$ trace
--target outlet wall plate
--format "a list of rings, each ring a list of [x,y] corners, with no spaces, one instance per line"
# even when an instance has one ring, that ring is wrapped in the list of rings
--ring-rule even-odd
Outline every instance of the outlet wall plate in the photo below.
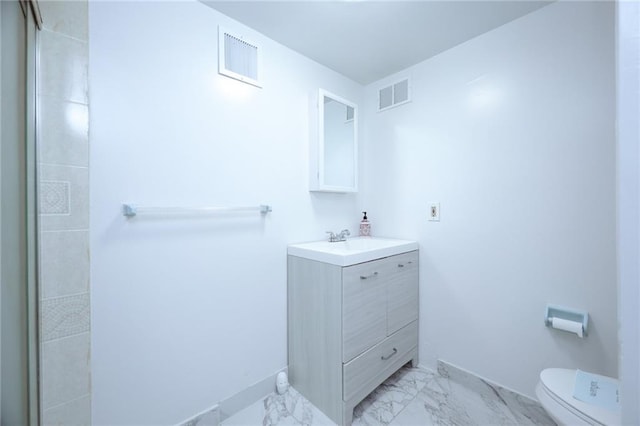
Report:
[[[440,203],[438,202],[433,202],[429,204],[428,217],[429,221],[440,221]]]

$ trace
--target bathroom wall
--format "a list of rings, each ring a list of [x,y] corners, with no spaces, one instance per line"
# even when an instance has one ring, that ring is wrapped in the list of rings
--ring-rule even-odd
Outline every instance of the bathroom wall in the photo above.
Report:
[[[614,5],[608,2],[562,2],[552,4],[366,88],[364,137],[368,145],[364,164],[366,209],[370,214],[375,234],[418,239],[421,248],[420,293],[420,361],[431,368],[439,358],[532,397],[539,372],[545,367],[572,367],[617,376],[615,140]],[[544,327],[543,316],[547,302],[589,311],[591,322],[587,339]],[[375,112],[377,89],[408,74],[411,78],[413,102],[385,112]],[[428,203],[440,202],[441,222],[427,222]]]
[[[619,2],[617,10],[617,76],[618,148],[617,155],[618,223],[619,309],[620,331],[620,377],[622,381],[621,395],[622,407],[622,424],[640,424],[640,368],[638,364],[640,339],[639,331],[640,317],[640,142],[640,127],[638,120],[640,113],[640,5],[636,2]]]
[[[238,29],[234,22],[196,1],[190,2],[91,2],[89,6],[91,125],[91,242],[92,352],[93,420],[95,424],[176,424],[286,367],[286,244],[321,239],[327,230],[355,229],[360,218],[358,195],[314,194],[308,192],[308,155],[310,99],[320,87],[361,104],[362,87],[330,70],[240,26],[264,48],[264,77],[262,90],[217,74],[217,25]],[[274,211],[266,216],[233,214],[210,218],[123,218],[120,208],[124,202],[156,206],[234,206],[270,204]]]
[[[38,111],[39,133],[37,137],[38,153],[39,260],[40,332],[41,363],[40,367],[42,424],[91,424],[91,400],[89,252],[89,137],[88,58],[87,1],[40,2],[40,6],[43,19],[43,28],[39,35],[40,75],[38,93]]]

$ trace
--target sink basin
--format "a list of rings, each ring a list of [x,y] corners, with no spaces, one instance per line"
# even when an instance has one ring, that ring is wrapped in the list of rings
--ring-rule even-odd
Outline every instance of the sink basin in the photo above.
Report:
[[[306,243],[294,244],[288,246],[288,254],[308,259],[332,264],[340,266],[348,266],[419,249],[416,241],[370,237],[360,237],[358,238],[351,238],[346,241],[338,242],[319,241]]]

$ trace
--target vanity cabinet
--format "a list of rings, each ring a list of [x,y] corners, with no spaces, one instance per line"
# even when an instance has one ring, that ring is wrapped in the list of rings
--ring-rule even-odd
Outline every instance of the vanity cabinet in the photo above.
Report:
[[[303,395],[339,425],[351,425],[354,407],[379,385],[407,362],[417,365],[418,322],[418,250],[348,266],[341,266],[295,256],[288,255],[288,362],[290,383]]]

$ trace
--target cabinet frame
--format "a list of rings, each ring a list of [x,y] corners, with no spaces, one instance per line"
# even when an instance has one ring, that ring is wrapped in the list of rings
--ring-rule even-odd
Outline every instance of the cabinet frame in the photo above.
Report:
[[[418,314],[417,297],[410,302],[415,304],[415,318],[397,329],[391,328],[388,320],[390,304],[387,299],[384,313],[383,336],[355,356],[351,353],[345,357],[343,336],[344,292],[345,278],[353,271],[388,268],[399,268],[398,261],[406,263],[408,259],[416,263],[410,268],[415,272],[408,275],[417,296],[418,290],[418,250],[370,262],[344,267],[288,255],[288,277],[288,360],[290,381],[294,388],[339,425],[350,426],[355,406],[392,374],[409,361],[415,367],[418,361]],[[353,377],[344,377],[351,371],[359,372],[363,368],[357,366],[357,362],[382,356],[397,346],[401,349],[370,377],[360,377],[354,382]],[[389,298],[388,285],[394,285],[396,280],[390,279],[385,285],[385,298]],[[347,379],[356,385],[345,385]],[[380,278],[384,280],[384,274],[380,273]],[[349,395],[344,394],[347,386]]]

